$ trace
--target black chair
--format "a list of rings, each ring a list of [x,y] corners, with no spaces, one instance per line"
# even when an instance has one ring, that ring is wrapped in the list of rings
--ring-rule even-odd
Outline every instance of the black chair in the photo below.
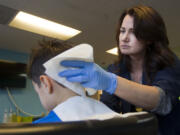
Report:
[[[157,120],[155,116],[151,114],[144,114],[142,115],[130,116],[126,118],[115,118],[101,121],[97,120],[92,120],[73,122],[54,123],[40,124],[20,124],[14,123],[4,124],[0,124],[0,135],[157,135],[158,126],[157,125]]]

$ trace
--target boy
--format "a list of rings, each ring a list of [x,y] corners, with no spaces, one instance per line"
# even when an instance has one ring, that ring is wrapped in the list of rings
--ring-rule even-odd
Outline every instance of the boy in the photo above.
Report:
[[[46,68],[42,65],[50,59],[70,49],[71,47],[70,45],[57,42],[58,41],[43,41],[39,43],[39,47],[35,49],[32,50],[28,66],[28,76],[32,81],[33,87],[34,85],[35,90],[39,96],[41,102],[44,108],[49,111],[49,114],[45,117],[33,122],[34,123],[42,123],[55,122],[70,121],[74,121],[92,119],[106,119],[111,118],[115,116],[119,116],[120,115],[116,113],[111,110],[102,103],[98,101],[81,95],[74,89],[73,90],[66,87],[62,84],[59,83],[45,73]]]

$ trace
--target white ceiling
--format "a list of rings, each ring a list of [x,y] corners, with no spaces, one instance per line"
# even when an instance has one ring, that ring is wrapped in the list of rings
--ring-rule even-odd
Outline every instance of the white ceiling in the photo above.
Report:
[[[175,47],[180,45],[180,36],[179,38],[180,31],[179,27],[180,21],[180,0],[0,0],[0,5],[4,5],[12,8],[27,12],[50,20],[78,29],[82,31],[82,33],[73,38],[68,41],[74,44],[85,43],[89,43],[94,47],[95,59],[97,63],[105,66],[106,65],[113,62],[116,58],[115,56],[105,53],[105,51],[116,46],[115,38],[115,34],[117,22],[118,19],[123,10],[128,7],[139,4],[145,4],[154,8],[161,14],[164,19],[166,23],[171,46]],[[8,27],[7,25],[0,25],[0,48],[21,52],[29,53],[31,48],[37,46],[37,40],[41,40],[43,37],[39,35],[32,33]]]

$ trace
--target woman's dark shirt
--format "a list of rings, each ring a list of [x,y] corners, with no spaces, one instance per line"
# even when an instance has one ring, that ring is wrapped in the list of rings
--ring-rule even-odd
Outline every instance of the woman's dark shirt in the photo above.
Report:
[[[165,116],[160,114],[155,111],[154,113],[155,113],[158,119],[159,123],[159,127],[161,135],[180,135],[180,99],[179,101],[180,93],[180,61],[177,57],[176,60],[175,64],[171,67],[167,67],[157,72],[154,77],[151,84],[150,85],[159,87],[165,92],[166,96],[170,98],[171,100],[172,105],[172,109],[170,113],[166,114]],[[111,95],[103,91],[103,95],[101,97],[101,101],[103,102],[113,110],[117,112],[127,113],[128,112],[133,112],[137,111],[135,106],[120,98],[114,95]],[[119,64],[118,66],[114,65],[110,65],[108,68],[108,71],[111,72],[115,73],[118,69],[119,68],[121,69],[119,73],[116,73],[117,75],[127,79],[131,81],[130,73],[125,69],[127,69],[124,64]],[[143,72],[142,84],[147,85],[145,74]]]

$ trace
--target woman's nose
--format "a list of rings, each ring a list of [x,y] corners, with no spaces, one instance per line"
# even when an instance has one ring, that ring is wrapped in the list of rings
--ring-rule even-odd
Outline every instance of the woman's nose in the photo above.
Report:
[[[119,35],[123,37],[119,39],[122,39],[122,41],[127,42],[129,41],[129,35],[127,31],[126,33],[122,34],[124,35]]]

